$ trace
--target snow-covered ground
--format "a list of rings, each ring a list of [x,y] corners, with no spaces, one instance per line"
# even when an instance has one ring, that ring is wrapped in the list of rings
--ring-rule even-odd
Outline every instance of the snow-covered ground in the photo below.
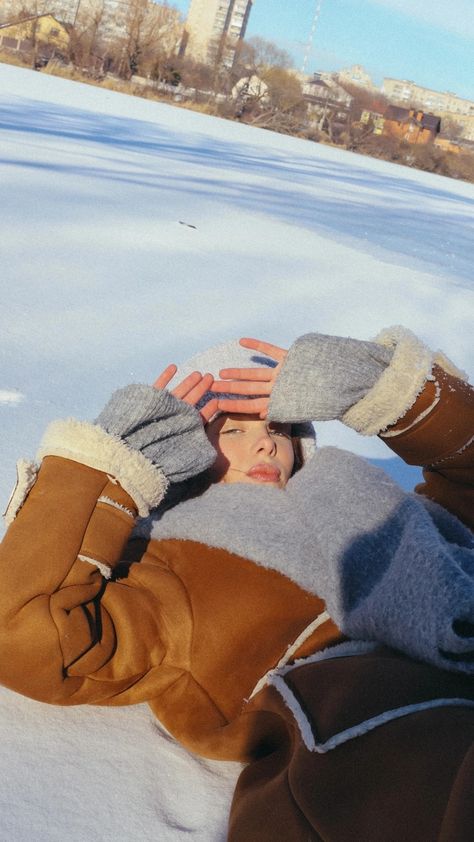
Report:
[[[32,457],[46,422],[60,416],[94,417],[113,389],[130,381],[151,382],[169,361],[180,361],[199,348],[231,337],[254,335],[286,347],[297,335],[312,330],[371,338],[384,326],[400,323],[410,327],[430,345],[445,350],[461,368],[473,372],[472,338],[474,238],[474,186],[171,107],[0,64],[1,303],[0,318],[0,500],[7,501],[18,456]],[[118,710],[56,710],[2,691],[0,697],[1,766],[0,837],[15,840],[90,842],[141,840],[219,842],[225,838],[225,820],[236,767],[194,760],[159,731],[145,708]],[[408,489],[417,481],[419,470],[401,465],[380,441],[358,437],[334,422],[318,426],[319,443],[335,443],[380,462]]]

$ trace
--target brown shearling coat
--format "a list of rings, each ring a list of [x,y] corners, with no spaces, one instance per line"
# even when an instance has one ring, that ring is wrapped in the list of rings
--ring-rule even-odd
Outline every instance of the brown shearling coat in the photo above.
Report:
[[[324,608],[323,602],[274,570],[259,567],[250,560],[189,541],[129,542],[137,506],[114,479],[101,471],[64,458],[45,457],[38,478],[0,546],[0,682],[18,692],[52,704],[130,704],[147,701],[164,725],[187,747],[209,757],[252,761],[240,780],[232,813],[229,838],[236,842],[271,839],[381,842],[442,839],[446,842],[466,840],[466,821],[454,804],[466,787],[470,745],[474,737],[473,712],[445,710],[401,719],[326,755],[311,755],[303,746],[291,715],[273,688],[267,688],[247,702],[256,684]],[[473,528],[473,449],[470,445],[474,391],[468,386],[440,369],[436,371],[442,398],[435,403],[432,381],[385,441],[408,462],[425,466],[425,483],[417,490],[439,502]],[[319,666],[322,683],[333,701],[327,724],[342,711],[366,704],[357,689],[361,669],[366,681],[393,688],[405,683],[423,687],[442,679],[453,696],[472,692],[472,680],[418,665],[412,676],[412,662],[387,651],[352,659],[351,665]],[[409,823],[419,811],[419,799],[413,803],[411,770],[397,764],[397,756],[414,740],[413,776],[433,754],[440,727],[446,735],[454,718],[458,723],[445,748],[453,756],[426,809],[426,836],[418,835],[424,819]],[[293,655],[297,659],[343,640],[342,635],[330,620],[320,626]],[[315,683],[299,668],[292,673],[295,692],[304,697]],[[379,762],[381,751],[390,763],[397,793],[387,792]],[[399,821],[401,792],[409,804],[403,818],[404,836],[387,825]],[[115,578],[107,583],[88,557],[117,570]],[[423,755],[416,733],[427,733]],[[324,698],[313,703],[321,715]],[[354,804],[358,797],[366,802],[364,810]],[[373,804],[366,796],[372,786]],[[462,781],[457,772],[464,762]]]

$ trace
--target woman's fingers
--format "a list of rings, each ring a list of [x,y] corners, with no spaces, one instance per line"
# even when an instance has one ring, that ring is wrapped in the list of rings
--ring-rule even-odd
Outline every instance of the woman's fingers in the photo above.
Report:
[[[226,393],[242,395],[250,395],[254,396],[265,395],[269,395],[272,388],[272,382],[262,382],[242,380],[225,380],[221,381],[213,381],[212,391],[219,394]]]
[[[213,384],[213,376],[210,374],[206,374],[201,377],[200,381],[189,389],[186,394],[180,398],[185,402],[194,405],[210,390]]]
[[[256,414],[263,418],[267,415],[269,400],[266,398],[245,399],[241,400],[237,399],[218,399],[218,409],[224,413],[235,414]]]
[[[287,353],[285,349],[263,341],[252,338],[242,338],[239,343],[244,347],[252,349],[264,354],[277,361],[278,365],[272,368],[268,367],[260,368],[228,368],[220,370],[220,375],[223,380],[214,382],[213,391],[223,394],[227,392],[239,395],[270,395],[274,384]]]
[[[272,381],[275,377],[276,368],[270,368],[229,368],[220,370],[219,375],[226,380],[242,380],[267,382]]]
[[[172,394],[176,397],[180,399],[184,399],[193,388],[201,382],[202,376],[200,372],[196,371],[189,375],[180,383],[172,390]]]
[[[239,343],[244,347],[259,351],[280,362],[283,361],[287,354],[287,350],[264,341],[253,338],[240,338]]]
[[[200,414],[204,424],[207,424],[215,413],[218,411],[218,399],[212,399],[200,410]]]
[[[177,370],[177,366],[171,363],[158,377],[153,384],[154,389],[164,389],[172,379],[175,374]]]

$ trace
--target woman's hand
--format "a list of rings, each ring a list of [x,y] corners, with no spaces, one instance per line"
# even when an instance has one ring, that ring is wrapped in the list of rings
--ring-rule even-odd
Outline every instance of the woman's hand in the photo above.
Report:
[[[195,406],[207,391],[213,390],[213,376],[210,374],[202,374],[197,371],[191,374],[187,377],[171,392],[176,398],[180,399],[189,404]],[[159,376],[153,384],[153,387],[157,389],[165,389],[176,373],[177,369],[176,365],[170,364]],[[206,424],[218,409],[218,399],[212,399],[199,411],[204,424]]]
[[[277,361],[276,367],[252,368],[235,368],[223,369],[219,372],[223,380],[213,382],[212,391],[218,393],[230,393],[238,395],[251,396],[241,400],[225,398],[218,400],[217,407],[221,411],[231,413],[258,414],[261,419],[266,419],[268,412],[269,401],[274,384],[288,352],[279,347],[263,341],[251,338],[243,338],[239,341],[242,346],[262,353]]]

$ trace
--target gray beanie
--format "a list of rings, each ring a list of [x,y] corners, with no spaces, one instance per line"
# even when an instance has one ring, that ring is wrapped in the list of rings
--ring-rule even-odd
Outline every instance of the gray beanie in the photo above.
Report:
[[[226,368],[260,368],[264,367],[275,368],[278,363],[271,358],[251,349],[244,348],[237,340],[232,340],[212,347],[196,355],[179,366],[177,372],[167,388],[171,391],[186,377],[194,371],[199,371],[203,374],[208,373],[212,374],[215,379],[219,379],[219,370]],[[316,445],[316,435],[313,423],[308,422],[292,423],[292,435],[300,439],[303,462],[306,462],[314,453]],[[215,393],[207,392],[196,407],[201,408],[212,398],[242,399],[242,395]]]

